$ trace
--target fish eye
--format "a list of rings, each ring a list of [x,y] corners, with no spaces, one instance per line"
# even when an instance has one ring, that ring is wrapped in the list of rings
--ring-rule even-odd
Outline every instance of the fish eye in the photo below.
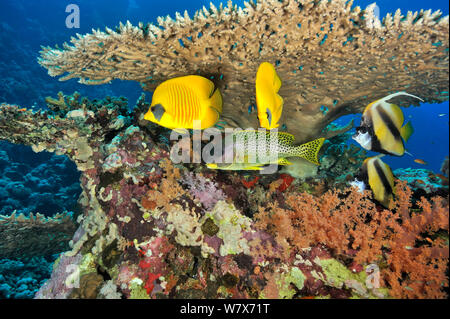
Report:
[[[359,127],[358,129],[357,127],[357,132],[362,133],[363,134],[367,132],[367,128],[365,127]]]

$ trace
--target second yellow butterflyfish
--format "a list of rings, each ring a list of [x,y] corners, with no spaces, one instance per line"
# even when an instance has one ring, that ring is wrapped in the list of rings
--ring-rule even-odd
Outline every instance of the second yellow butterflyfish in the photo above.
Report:
[[[279,120],[281,116],[283,107],[283,98],[278,93],[281,86],[281,80],[275,70],[275,68],[271,63],[263,62],[259,67],[256,76],[255,87],[256,85],[256,101],[260,126],[269,129],[277,128],[279,125]]]

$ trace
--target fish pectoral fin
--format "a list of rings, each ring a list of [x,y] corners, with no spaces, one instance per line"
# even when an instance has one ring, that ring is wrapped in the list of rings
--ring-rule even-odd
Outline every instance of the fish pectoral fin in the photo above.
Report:
[[[245,170],[261,170],[264,168],[260,166],[248,166],[250,167],[245,167]]]
[[[280,158],[279,160],[278,158],[278,164],[281,165],[292,165],[292,163],[288,161],[288,160],[284,158]]]

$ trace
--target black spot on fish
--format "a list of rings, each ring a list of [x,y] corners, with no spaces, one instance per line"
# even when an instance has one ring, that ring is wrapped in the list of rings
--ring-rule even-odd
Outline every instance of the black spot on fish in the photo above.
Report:
[[[160,121],[162,117],[165,112],[165,111],[164,107],[160,104],[157,104],[153,106],[152,105],[151,109],[150,109],[154,116],[157,121]]]
[[[266,111],[267,116],[269,124],[270,127],[272,120],[272,115],[270,109],[267,108]]]

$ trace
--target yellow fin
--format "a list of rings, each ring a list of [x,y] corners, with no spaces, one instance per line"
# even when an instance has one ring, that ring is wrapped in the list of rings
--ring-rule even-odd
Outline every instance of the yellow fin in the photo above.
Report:
[[[189,76],[184,76],[176,78],[169,80],[175,83],[179,83],[191,88],[195,91],[196,94],[203,99],[209,99],[213,93],[215,86],[213,82],[206,78],[198,75],[187,75]]]
[[[187,129],[183,128],[174,128],[176,129],[171,129],[174,131],[180,134],[189,134],[189,131]]]
[[[408,141],[412,134],[413,134],[414,130],[412,126],[411,122],[409,122],[403,126],[400,130],[400,134],[406,143]]]
[[[403,124],[404,120],[404,115],[400,107],[394,104],[389,104],[385,105],[388,112],[389,114],[390,112],[392,122],[399,128]]]
[[[262,170],[263,168],[259,166],[248,166],[250,167],[246,167],[242,170]]]
[[[279,143],[282,142],[284,144],[292,145],[293,144],[295,139],[294,135],[291,134],[286,132],[278,132]]]
[[[291,165],[293,164],[286,159],[284,158],[279,158],[278,163],[280,165]]]
[[[210,107],[217,111],[219,115],[222,113],[222,109],[223,101],[221,93],[219,89],[217,88],[215,88],[215,90],[209,100]]]
[[[299,146],[295,147],[293,156],[296,156],[301,157],[317,165],[321,165],[320,164],[318,160],[318,153],[324,142],[325,138],[318,138],[318,139],[308,142]]]

